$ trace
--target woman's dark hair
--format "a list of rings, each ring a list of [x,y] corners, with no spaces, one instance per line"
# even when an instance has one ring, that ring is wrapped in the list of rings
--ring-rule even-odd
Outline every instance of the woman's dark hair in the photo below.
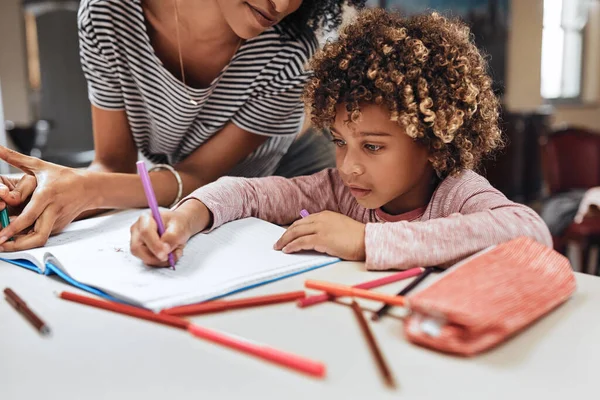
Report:
[[[308,28],[315,31],[321,28],[327,29],[333,29],[339,26],[342,20],[343,7],[346,5],[359,9],[364,7],[365,0],[304,0],[298,10],[291,14],[282,21],[282,26],[291,30],[291,32],[303,32]]]

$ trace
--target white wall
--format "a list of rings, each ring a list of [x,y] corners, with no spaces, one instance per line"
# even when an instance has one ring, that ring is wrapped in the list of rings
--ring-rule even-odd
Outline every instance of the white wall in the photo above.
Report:
[[[507,77],[507,88],[505,102],[509,110],[521,110],[530,111],[544,104],[540,94],[541,74],[541,48],[543,21],[543,0],[511,0],[511,28],[509,33]],[[600,132],[600,4],[595,2],[591,15],[586,46],[587,68],[584,72],[587,86],[584,91],[584,96],[587,104],[556,107],[554,118],[554,125],[567,124],[580,126]]]

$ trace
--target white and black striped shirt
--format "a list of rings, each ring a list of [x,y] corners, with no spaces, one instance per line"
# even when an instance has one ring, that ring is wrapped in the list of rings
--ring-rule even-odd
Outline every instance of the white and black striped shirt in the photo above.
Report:
[[[272,174],[300,128],[303,118],[302,91],[308,75],[303,66],[316,50],[317,42],[313,34],[306,34],[299,39],[292,39],[278,26],[269,29],[257,37],[245,41],[235,54],[230,63],[207,88],[185,88],[182,82],[170,73],[155,54],[148,35],[141,0],[82,0],[78,16],[82,67],[88,83],[89,98],[92,104],[103,109],[126,111],[134,141],[143,155],[154,163],[178,163],[218,132],[230,121],[245,130],[256,134],[269,136],[268,140],[229,173],[238,176],[264,176]],[[188,91],[199,104],[190,104]]]

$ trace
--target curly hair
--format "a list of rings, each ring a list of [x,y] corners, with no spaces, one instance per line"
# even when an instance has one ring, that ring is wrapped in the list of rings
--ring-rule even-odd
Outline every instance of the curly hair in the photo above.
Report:
[[[405,18],[398,14],[375,9],[361,11],[354,22],[342,28],[338,41],[328,43],[311,60],[310,65],[314,73],[305,90],[304,99],[311,112],[312,125],[324,129],[334,124],[337,104],[345,104],[348,115],[347,123],[359,121],[361,104],[368,103],[387,107],[392,121],[396,121],[408,135],[428,148],[433,168],[441,178],[466,169],[475,169],[484,157],[503,145],[499,123],[499,102],[492,90],[486,62],[472,41],[469,28],[462,22],[444,17],[434,12]]]
[[[297,32],[302,32],[308,29],[316,31],[322,28],[326,30],[336,28],[342,22],[343,7],[346,3],[349,6],[359,9],[363,8],[366,0],[303,0],[301,6],[293,13],[288,16],[281,22],[282,26],[289,29],[292,33]]]

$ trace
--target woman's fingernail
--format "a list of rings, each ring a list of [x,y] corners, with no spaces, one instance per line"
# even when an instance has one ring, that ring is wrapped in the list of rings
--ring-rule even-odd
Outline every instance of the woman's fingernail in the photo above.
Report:
[[[3,252],[4,250],[2,246],[0,246],[0,252]]]
[[[0,243],[4,243],[7,239],[7,237],[5,236],[0,236]]]
[[[280,250],[284,253],[288,253],[289,250],[287,246],[285,247],[282,248],[284,249]]]

